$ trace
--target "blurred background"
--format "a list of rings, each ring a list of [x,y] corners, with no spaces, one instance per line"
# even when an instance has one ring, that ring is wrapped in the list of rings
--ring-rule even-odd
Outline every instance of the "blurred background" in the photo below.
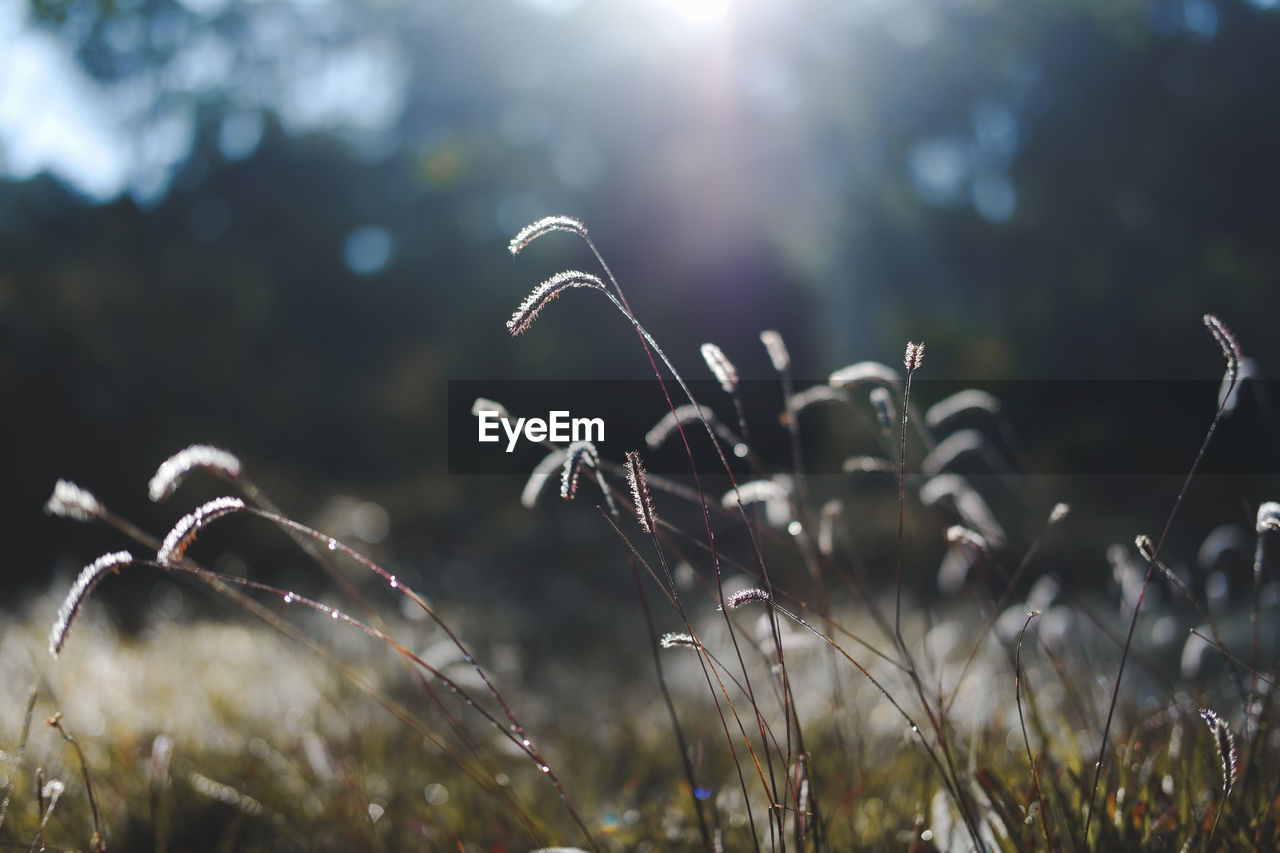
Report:
[[[1049,461],[1064,417],[1055,382],[1172,380],[1193,414],[1186,464],[1207,425],[1224,363],[1200,316],[1218,313],[1264,372],[1280,366],[1280,250],[1280,2],[1262,0],[543,0],[0,0],[0,394],[7,459],[0,496],[6,590],[40,589],[121,542],[41,513],[56,478],[66,476],[157,533],[218,484],[185,486],[177,506],[150,507],[144,486],[161,459],[195,441],[229,448],[287,511],[368,545],[442,595],[491,594],[493,581],[585,600],[604,582],[628,591],[622,568],[602,582],[596,553],[623,559],[589,506],[523,511],[519,478],[448,475],[447,381],[644,377],[645,357],[606,301],[578,292],[559,300],[525,337],[510,339],[503,323],[533,284],[562,267],[594,268],[582,244],[564,235],[545,239],[513,261],[506,240],[531,219],[558,212],[582,217],[648,327],[686,373],[705,376],[697,344],[716,341],[748,376],[770,375],[757,332],[776,327],[789,342],[798,377],[816,379],[862,358],[897,363],[906,340],[926,340],[928,378],[1019,382],[1025,441]],[[1276,443],[1226,437],[1234,477],[1192,497],[1188,542],[1227,520],[1250,526],[1257,500],[1275,498]],[[1159,531],[1182,469],[1154,486],[1150,505],[1093,480],[1101,543]],[[1086,454],[1161,443],[1163,423],[1105,413],[1070,433]],[[241,543],[256,559],[305,561],[281,541]],[[1106,573],[1102,550],[1091,546],[1081,575]],[[1256,406],[1243,429],[1268,437]]]

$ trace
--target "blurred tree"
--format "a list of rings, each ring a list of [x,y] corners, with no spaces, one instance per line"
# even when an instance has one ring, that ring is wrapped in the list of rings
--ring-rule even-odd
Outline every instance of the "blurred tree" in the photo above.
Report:
[[[23,39],[51,33],[76,60],[120,144],[117,190],[83,197],[44,176],[0,185],[0,388],[10,402],[11,446],[25,448],[0,518],[30,519],[59,474],[136,501],[149,465],[192,440],[233,446],[305,501],[311,487],[363,489],[425,519],[449,506],[461,484],[423,478],[444,468],[443,382],[448,378],[642,376],[646,365],[604,300],[562,299],[537,333],[513,343],[501,324],[525,292],[550,271],[591,262],[573,240],[550,240],[511,263],[504,239],[536,215],[566,211],[586,219],[637,308],[682,367],[699,375],[698,342],[714,339],[751,374],[768,375],[755,333],[776,326],[789,338],[800,372],[817,377],[861,357],[893,361],[907,338],[929,341],[931,375],[976,378],[1214,377],[1221,367],[1198,322],[1207,309],[1221,314],[1263,365],[1280,363],[1272,325],[1277,309],[1277,117],[1272,104],[1280,16],[1259,0],[1054,0],[900,0],[893,2],[738,0],[718,23],[693,25],[662,4],[484,0],[466,4],[383,2],[256,3],[239,0],[30,0]],[[18,130],[41,122],[35,114],[10,128],[0,150],[17,152]],[[21,561],[43,574],[49,557],[34,543]]]

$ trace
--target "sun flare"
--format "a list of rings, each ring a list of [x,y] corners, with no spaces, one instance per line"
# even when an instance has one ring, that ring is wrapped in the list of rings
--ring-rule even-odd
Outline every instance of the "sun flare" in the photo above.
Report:
[[[658,0],[662,5],[673,11],[684,21],[691,24],[706,25],[718,23],[726,17],[732,0]]]

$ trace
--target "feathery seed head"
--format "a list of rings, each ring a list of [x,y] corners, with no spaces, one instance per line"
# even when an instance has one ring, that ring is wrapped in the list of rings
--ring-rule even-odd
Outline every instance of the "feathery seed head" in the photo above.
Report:
[[[127,552],[121,551],[103,555],[83,569],[64,598],[51,629],[49,639],[49,651],[55,659],[60,654],[72,624],[90,593],[108,571],[118,572],[119,568],[133,562],[133,556]]]
[[[205,503],[189,514],[180,519],[165,538],[157,554],[157,562],[164,566],[171,566],[182,560],[184,553],[192,543],[203,526],[221,517],[244,508],[244,501],[234,497],[221,497]]]
[[[652,533],[656,531],[656,515],[647,482],[647,476],[638,452],[629,450],[626,455],[625,469],[627,481],[634,501],[636,516],[642,530],[646,533]]]
[[[850,398],[846,391],[826,385],[815,385],[791,395],[788,406],[789,410],[797,413],[818,404],[839,403],[848,403]]]
[[[664,649],[668,649],[680,647],[697,647],[697,643],[692,636],[686,633],[665,633],[660,640],[660,647]]]
[[[509,243],[509,250],[512,255],[517,255],[533,241],[546,234],[555,231],[565,231],[578,234],[585,238],[587,231],[584,223],[573,217],[562,215],[551,215],[538,220],[521,229]]]
[[[977,532],[962,525],[952,525],[947,529],[946,534],[947,541],[952,544],[964,544],[984,552],[989,551],[989,545],[984,537]]]
[[[978,389],[965,389],[950,395],[929,407],[924,414],[925,425],[930,429],[934,430],[963,414],[970,412],[981,412],[991,415],[998,414],[1001,408],[999,399],[988,392]]]
[[[1233,789],[1238,776],[1239,753],[1229,725],[1215,712],[1205,707],[1198,712],[1212,732],[1221,767],[1223,780],[1223,796],[1228,797]]]
[[[170,496],[181,484],[191,470],[197,468],[207,468],[229,479],[234,479],[240,476],[242,469],[240,460],[230,452],[208,445],[197,444],[188,447],[165,460],[159,467],[149,482],[148,488],[150,500],[157,502]]]
[[[834,388],[845,388],[855,385],[867,383],[876,383],[896,388],[901,383],[901,377],[894,369],[882,363],[871,361],[863,361],[842,368],[829,375],[828,384]]]
[[[543,308],[564,290],[573,287],[586,287],[607,290],[603,281],[597,276],[579,271],[570,270],[560,272],[538,285],[519,306],[507,323],[506,328],[513,336],[518,335],[527,330]]]
[[[701,348],[701,354],[712,373],[726,393],[732,394],[736,391],[739,381],[738,374],[735,367],[729,360],[718,346],[712,343],[702,343]]]
[[[521,495],[521,504],[528,509],[535,508],[541,491],[556,470],[560,469],[567,457],[566,451],[556,448],[541,460],[531,473]]]
[[[745,482],[725,493],[722,497],[722,506],[728,510],[740,503],[744,505],[765,502],[784,500],[788,498],[791,488],[791,483],[781,475],[770,479],[761,479]]]
[[[647,446],[651,449],[657,449],[681,426],[687,423],[705,420],[715,428],[719,424],[716,415],[709,407],[691,404],[685,404],[667,412],[646,434],[645,439]]]
[[[920,343],[908,342],[904,356],[904,365],[909,373],[918,369],[921,365],[925,346],[923,342]]]
[[[768,594],[765,590],[758,588],[748,588],[736,592],[730,595],[726,601],[726,607],[729,609],[734,609],[748,603],[771,600]]]
[[[1270,530],[1275,531],[1280,529],[1280,503],[1268,501],[1260,505],[1257,513],[1256,526],[1257,533],[1261,534],[1265,531]]]
[[[566,500],[572,500],[576,495],[580,471],[583,466],[598,467],[598,456],[594,443],[587,441],[579,441],[569,445],[562,469],[561,497]]]
[[[766,350],[772,365],[777,372],[782,373],[788,370],[790,366],[790,357],[782,336],[776,330],[765,330],[760,333],[760,339]]]
[[[1227,361],[1228,367],[1227,377],[1228,385],[1234,385],[1238,377],[1240,364],[1242,356],[1237,340],[1230,330],[1215,315],[1205,314],[1203,318],[1204,323],[1220,346]]]
[[[54,492],[45,505],[45,513],[87,523],[102,513],[103,507],[93,495],[70,481],[60,479],[56,482]]]
[[[509,419],[510,412],[501,404],[486,398],[479,397],[474,400],[471,409],[471,415],[479,417],[481,413],[488,412],[494,413],[501,419]]]

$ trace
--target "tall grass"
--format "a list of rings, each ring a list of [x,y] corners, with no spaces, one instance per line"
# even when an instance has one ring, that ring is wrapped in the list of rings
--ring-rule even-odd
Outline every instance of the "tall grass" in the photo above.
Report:
[[[918,412],[912,378],[928,372],[923,343],[908,343],[901,369],[866,361],[836,371],[822,384],[796,390],[790,355],[777,331],[762,333],[789,442],[790,470],[764,470],[751,445],[753,419],[776,414],[747,411],[731,354],[708,342],[700,354],[733,410],[733,426],[719,421],[637,315],[583,223],[563,215],[534,222],[511,241],[513,255],[558,232],[586,242],[601,272],[559,272],[538,284],[506,323],[512,335],[533,334],[539,314],[571,289],[601,292],[634,332],[666,399],[646,451],[675,442],[688,462],[687,477],[649,475],[640,447],[612,460],[586,441],[549,449],[521,499],[531,507],[558,470],[562,499],[592,500],[633,580],[639,628],[600,640],[612,665],[578,675],[625,692],[625,700],[562,688],[539,696],[510,668],[484,663],[486,622],[466,618],[344,542],[289,517],[254,484],[234,454],[198,444],[164,461],[149,486],[153,501],[171,498],[193,472],[216,476],[237,492],[194,507],[160,538],[115,515],[88,491],[60,480],[46,509],[71,520],[107,524],[134,544],[89,562],[62,600],[48,638],[58,666],[106,667],[93,648],[129,655],[85,608],[94,590],[115,573],[149,571],[189,579],[257,621],[248,650],[268,665],[328,672],[338,702],[366,722],[345,729],[245,720],[241,750],[198,748],[152,721],[130,741],[69,735],[77,723],[64,691],[88,691],[91,675],[74,676],[58,690],[36,680],[18,734],[9,740],[0,842],[28,848],[189,847],[202,821],[223,821],[222,843],[321,849],[532,849],[567,843],[589,850],[1212,850],[1274,848],[1280,843],[1280,777],[1266,769],[1280,750],[1274,730],[1276,655],[1264,648],[1264,627],[1276,617],[1270,540],[1280,518],[1272,502],[1258,507],[1248,637],[1242,646],[1162,557],[1180,506],[1239,379],[1240,345],[1220,319],[1204,318],[1228,363],[1224,393],[1157,540],[1136,539],[1143,572],[1125,548],[1113,556],[1129,577],[1123,623],[1105,616],[1097,600],[1038,567],[1070,521],[1090,511],[1052,502],[1032,508],[1043,521],[1028,542],[1010,532],[981,490],[955,472],[966,454],[1006,477],[994,445],[1010,443],[998,400],[982,390],[965,391]],[[193,557],[210,527],[266,523],[287,533],[336,590],[310,594],[212,568]],[[1148,588],[1161,577],[1192,603],[1203,627],[1188,637],[1221,656],[1235,690],[1167,675],[1142,642]],[[880,449],[845,463],[851,478],[889,478],[896,488],[853,499],[807,476],[800,421],[821,406],[863,424]],[[918,600],[926,568],[917,556],[922,538],[947,549],[939,584],[952,598]],[[28,747],[32,723],[44,710],[71,757],[46,744],[36,759]],[[222,695],[232,714],[270,684],[237,684]],[[390,670],[351,657],[350,637],[397,662]],[[868,558],[856,538],[870,529],[892,544]],[[624,646],[644,647],[645,671],[626,668]],[[1133,667],[1157,690],[1135,701]],[[594,722],[606,735],[557,724],[557,717]],[[709,451],[719,472],[706,476],[697,460]],[[148,661],[186,654],[172,643]],[[479,400],[474,411],[502,408]]]

